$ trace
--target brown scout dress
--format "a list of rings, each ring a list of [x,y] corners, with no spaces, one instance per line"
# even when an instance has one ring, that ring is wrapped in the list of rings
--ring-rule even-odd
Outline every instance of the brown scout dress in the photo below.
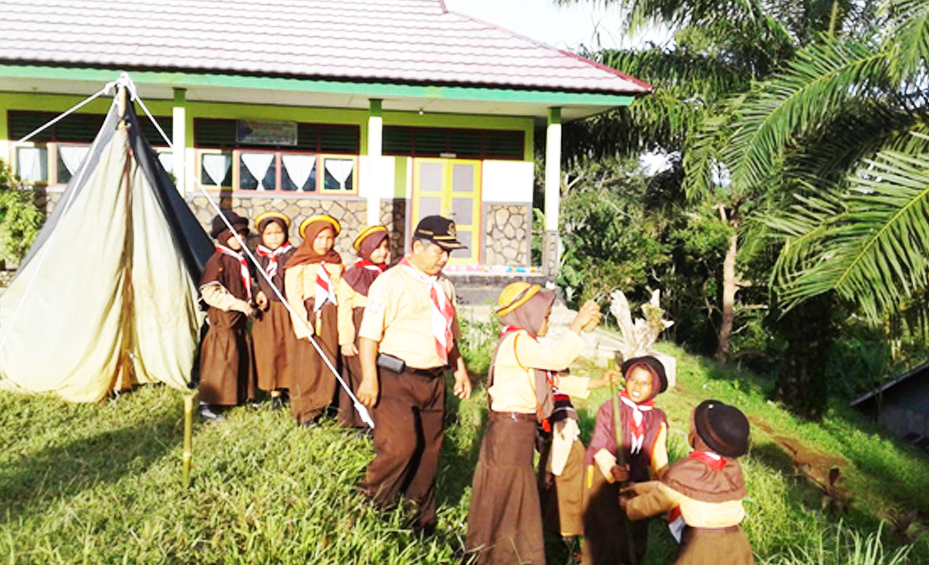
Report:
[[[213,405],[233,406],[255,395],[251,341],[246,330],[247,317],[244,313],[236,311],[224,311],[211,306],[208,311],[209,328],[201,346],[199,397],[201,403]],[[210,283],[219,283],[236,298],[243,300],[247,298],[246,290],[240,274],[240,264],[235,258],[216,252],[206,263],[201,281],[201,287]]]
[[[300,425],[315,420],[332,403],[337,385],[333,374],[309,339],[298,339],[295,347],[294,368],[289,389],[291,412]],[[316,328],[315,298],[305,298],[304,303],[308,316],[308,322],[314,330],[313,338],[322,350],[333,367],[338,368],[338,349],[337,306],[330,303],[325,304],[320,311],[320,327]],[[305,266],[315,274],[320,263]],[[338,276],[329,272],[334,284],[338,282]]]
[[[589,565],[631,563],[625,527],[630,527],[637,562],[641,563],[646,551],[648,538],[648,521],[628,521],[619,505],[619,483],[611,483],[606,480],[594,461],[594,455],[602,448],[615,455],[616,451],[612,402],[608,401],[601,406],[597,416],[594,434],[585,456],[586,475],[585,479],[583,523],[585,540],[582,553],[582,564]],[[634,482],[648,481],[651,461],[651,454],[658,439],[662,424],[667,427],[667,420],[664,412],[655,408],[643,414],[644,439],[642,449],[633,454],[629,451],[633,436],[629,424],[632,419],[632,410],[624,404],[620,404],[621,419],[626,460],[629,467],[629,481]]]
[[[291,317],[285,306],[264,278],[259,275],[258,280],[259,288],[267,296],[269,303],[268,309],[259,313],[252,325],[252,333],[258,389],[265,391],[271,391],[281,389],[289,389],[291,385],[294,359],[297,346],[297,340],[294,334]],[[272,279],[274,286],[284,295],[284,266],[296,249],[292,249],[278,256],[278,268]],[[259,268],[266,270],[271,258],[258,256]]]

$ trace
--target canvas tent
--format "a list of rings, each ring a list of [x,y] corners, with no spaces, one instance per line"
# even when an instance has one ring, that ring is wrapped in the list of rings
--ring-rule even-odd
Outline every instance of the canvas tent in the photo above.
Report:
[[[0,387],[57,394],[68,401],[90,402],[102,399],[109,391],[137,383],[161,382],[176,388],[185,388],[189,381],[203,315],[199,309],[197,287],[202,269],[214,247],[175,188],[143,134],[131,103],[125,105],[114,102],[80,169],[75,174],[6,292],[0,296]]]

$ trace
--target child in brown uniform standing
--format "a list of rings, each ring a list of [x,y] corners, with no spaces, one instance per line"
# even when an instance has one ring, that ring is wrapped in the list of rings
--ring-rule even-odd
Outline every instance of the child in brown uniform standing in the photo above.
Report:
[[[585,456],[585,507],[583,517],[585,540],[581,560],[586,564],[602,564],[631,563],[626,526],[630,527],[637,563],[641,563],[647,546],[647,522],[629,524],[618,505],[619,484],[628,480],[636,482],[649,480],[649,472],[658,477],[666,470],[668,460],[666,444],[668,426],[664,412],[654,407],[654,398],[667,388],[667,379],[663,365],[653,356],[630,358],[623,363],[622,370],[626,383],[620,397],[620,417],[626,468],[617,465],[617,448],[612,401],[606,402],[598,412],[593,436]]]
[[[340,256],[333,248],[335,238],[340,231],[340,223],[330,216],[318,215],[303,220],[299,231],[304,240],[285,266],[285,281],[286,297],[296,316],[292,321],[294,333],[298,340],[290,389],[291,412],[299,425],[308,426],[313,424],[333,399],[336,383],[334,376],[309,339],[313,337],[332,365],[336,367],[338,342],[337,327],[337,301],[335,290],[340,280],[343,267]]]
[[[230,211],[224,211],[223,215],[236,232],[230,231],[222,217],[216,216],[212,221],[211,234],[217,241],[216,253],[207,261],[201,280],[200,291],[203,301],[209,306],[208,315],[209,328],[201,346],[200,357],[199,412],[202,420],[211,422],[223,420],[222,410],[254,396],[253,368],[250,341],[246,329],[246,319],[254,313],[252,274],[242,250],[242,243],[248,235],[248,220]]]
[[[253,323],[252,332],[258,389],[270,392],[275,408],[280,408],[282,391],[289,388],[292,377],[292,365],[297,344],[290,315],[275,289],[284,296],[284,265],[296,250],[288,241],[289,218],[277,212],[270,212],[258,216],[255,220],[261,241],[256,250],[258,266],[267,276],[271,283],[263,276],[257,276],[259,289],[257,303],[261,312]]]
[[[606,381],[572,376],[555,376],[555,372],[563,370],[583,351],[584,343],[578,334],[586,324],[600,322],[599,306],[590,301],[582,307],[561,342],[554,348],[540,344],[536,338],[546,335],[554,294],[540,289],[539,285],[518,282],[507,286],[501,294],[496,312],[505,326],[488,376],[491,410],[474,475],[471,505],[469,510],[466,549],[476,555],[475,563],[545,563],[541,510],[533,466],[533,455],[537,422],[545,423],[552,412],[552,387],[556,385],[561,392],[586,398],[589,389],[606,385]]]
[[[638,520],[668,511],[677,507],[685,524],[681,548],[675,563],[683,565],[749,565],[754,563],[750,545],[739,525],[744,517],[743,499],[746,495],[741,468],[736,458],[748,452],[749,424],[741,410],[715,400],[706,400],[693,411],[689,440],[694,450],[688,457],[673,464],[659,481],[639,483],[624,489],[620,502],[631,520]]]
[[[362,379],[361,367],[358,355],[358,341],[357,334],[368,301],[367,297],[370,286],[378,276],[386,270],[390,255],[389,251],[388,231],[385,226],[379,225],[364,229],[354,241],[353,246],[358,255],[358,260],[344,274],[337,290],[338,304],[338,325],[339,343],[343,360],[343,375],[353,394],[357,393],[357,389]],[[340,388],[339,399],[339,422],[342,427],[351,428],[367,428],[361,419],[348,395]]]

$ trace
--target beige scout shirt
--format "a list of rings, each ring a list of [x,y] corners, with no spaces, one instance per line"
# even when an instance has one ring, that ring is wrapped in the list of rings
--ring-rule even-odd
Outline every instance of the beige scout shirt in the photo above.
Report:
[[[428,369],[444,365],[435,348],[435,339],[432,332],[432,305],[429,295],[429,285],[418,279],[401,266],[394,266],[379,276],[371,285],[368,294],[368,302],[358,336],[379,342],[379,351],[403,359],[411,368]],[[453,306],[456,298],[453,283],[441,273],[437,280]],[[453,338],[458,339],[460,332],[456,316],[452,328]]]
[[[568,330],[557,346],[544,345],[535,340],[524,329],[507,335],[499,345],[494,366],[494,381],[488,392],[492,398],[491,409],[497,412],[536,413],[537,398],[534,389],[534,377],[530,370],[537,369],[558,371],[566,369],[582,352],[585,344],[578,334]],[[585,398],[589,395],[588,378],[575,376],[562,376],[557,378],[556,386],[558,390],[571,396]]]
[[[681,493],[658,481],[650,481],[634,484],[636,496],[628,502],[626,511],[630,520],[638,520],[661,513],[667,512],[676,506],[680,506],[681,516],[687,526],[698,528],[722,528],[740,524],[745,515],[742,499],[719,502],[708,502],[696,500]]]
[[[354,344],[355,338],[355,328],[353,320],[353,312],[354,308],[366,308],[368,301],[368,297],[357,292],[347,283],[341,278],[336,290],[338,303],[338,323],[339,345],[349,345]]]
[[[292,315],[294,332],[298,339],[306,338],[313,335],[313,324],[309,322],[310,318],[305,305],[305,300],[315,298],[317,268],[323,263],[308,263],[287,268],[285,272],[285,292],[287,300],[296,315]],[[336,289],[341,281],[342,265],[326,263],[326,268]]]

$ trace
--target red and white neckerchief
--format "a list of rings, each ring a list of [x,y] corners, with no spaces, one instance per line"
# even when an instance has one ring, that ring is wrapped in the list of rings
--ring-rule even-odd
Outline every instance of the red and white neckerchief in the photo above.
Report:
[[[644,413],[652,410],[655,402],[651,401],[636,404],[630,397],[624,389],[620,395],[620,401],[631,409],[633,418],[629,425],[631,438],[630,453],[636,453],[642,450],[645,437],[645,430],[643,422],[644,418]]]
[[[292,249],[294,247],[288,242],[286,242],[276,249],[272,250],[260,244],[258,245],[256,250],[258,255],[262,257],[266,257],[270,258],[269,264],[265,267],[265,271],[269,278],[273,278],[276,274],[278,270],[278,257],[283,254]]]
[[[402,267],[416,279],[428,285],[431,305],[431,320],[432,330],[435,340],[436,351],[443,364],[447,364],[448,356],[454,345],[453,341],[452,328],[455,318],[454,306],[450,302],[443,289],[438,282],[438,277],[425,274],[412,266],[406,256],[399,264]]]
[[[374,263],[366,260],[362,258],[358,258],[355,262],[353,266],[357,268],[361,268],[382,273],[387,269],[387,263]]]
[[[683,531],[686,524],[683,519],[681,511],[679,506],[675,506],[667,513],[668,527],[670,532],[679,545],[682,541]]]
[[[335,289],[331,279],[330,274],[326,268],[326,262],[321,262],[318,264],[315,288],[314,311],[318,313],[327,302],[337,306],[337,299],[335,293]]]
[[[243,254],[236,252],[229,248],[222,245],[217,244],[216,251],[234,258],[240,263],[240,275],[246,291],[247,301],[251,301],[252,297],[252,292],[251,277],[246,260]]]
[[[726,464],[726,460],[718,454],[706,451],[692,451],[688,457],[689,459],[698,461],[704,464],[712,470],[717,472],[722,471]]]

